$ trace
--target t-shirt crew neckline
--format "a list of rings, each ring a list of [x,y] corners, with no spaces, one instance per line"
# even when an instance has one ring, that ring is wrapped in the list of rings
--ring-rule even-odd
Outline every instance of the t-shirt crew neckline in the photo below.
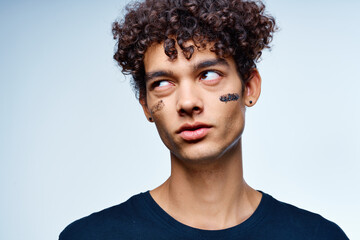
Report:
[[[258,192],[262,193],[262,197],[260,202],[258,206],[252,215],[247,219],[243,222],[235,226],[229,228],[218,230],[205,230],[192,227],[184,224],[178,221],[171,216],[160,207],[152,197],[149,190],[146,192],[142,193],[144,202],[146,206],[149,210],[153,212],[154,217],[155,217],[164,224],[169,231],[177,232],[180,234],[185,234],[191,237],[204,237],[224,239],[224,237],[234,237],[245,236],[248,231],[252,229],[260,223],[269,213],[270,209],[272,209],[271,204],[271,196],[267,194],[260,191]]]

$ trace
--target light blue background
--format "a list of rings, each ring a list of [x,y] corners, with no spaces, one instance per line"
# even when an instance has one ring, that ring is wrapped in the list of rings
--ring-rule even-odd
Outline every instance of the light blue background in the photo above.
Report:
[[[169,175],[169,154],[159,139],[154,125],[147,122],[128,83],[112,59],[114,44],[111,32],[111,22],[122,13],[123,2],[119,1],[18,1],[0,1],[0,239],[13,240],[23,239],[54,240],[67,224],[79,218],[128,199],[131,195],[154,188],[163,182]],[[340,225],[351,239],[360,239],[359,222],[360,123],[359,26],[360,1],[306,1],[268,0],[268,10],[276,17],[281,30],[275,35],[272,51],[264,53],[259,69],[263,79],[262,95],[257,105],[248,109],[246,128],[243,138],[245,176],[249,184],[268,193],[281,200],[318,213]]]

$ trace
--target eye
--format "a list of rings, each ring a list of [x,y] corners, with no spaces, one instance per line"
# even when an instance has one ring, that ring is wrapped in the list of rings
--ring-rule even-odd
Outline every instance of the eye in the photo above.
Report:
[[[170,84],[168,81],[164,80],[160,81],[158,81],[158,86],[161,87],[166,86]]]
[[[155,81],[151,86],[152,89],[165,89],[171,86],[171,83],[167,80],[158,80],[160,81]]]
[[[216,82],[220,80],[222,76],[221,74],[215,71],[209,71],[211,70],[203,72],[200,76],[200,80],[204,81],[208,83],[212,83]]]

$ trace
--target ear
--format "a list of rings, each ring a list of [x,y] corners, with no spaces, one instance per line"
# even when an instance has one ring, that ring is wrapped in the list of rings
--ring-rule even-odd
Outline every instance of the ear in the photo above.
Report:
[[[250,107],[256,104],[261,92],[261,78],[259,73],[257,69],[253,69],[252,71],[249,79],[245,85],[245,89],[243,97],[244,102],[246,106]]]
[[[146,117],[149,122],[153,122],[151,113],[147,105],[146,100],[144,96],[140,96],[139,101],[139,102],[141,105],[143,109],[144,113]]]

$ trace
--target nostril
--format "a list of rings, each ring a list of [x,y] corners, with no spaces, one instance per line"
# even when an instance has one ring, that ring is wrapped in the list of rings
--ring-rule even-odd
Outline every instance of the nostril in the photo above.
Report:
[[[183,100],[177,104],[177,110],[180,115],[187,115],[198,114],[202,112],[202,107],[203,107],[201,102],[199,100],[198,102],[191,100],[192,101],[188,100],[188,101]]]

